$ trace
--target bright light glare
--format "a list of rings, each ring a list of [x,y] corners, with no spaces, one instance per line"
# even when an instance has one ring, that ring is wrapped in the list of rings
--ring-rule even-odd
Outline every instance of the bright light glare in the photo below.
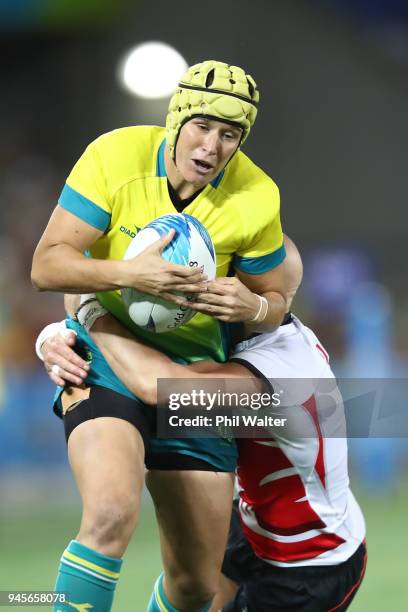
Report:
[[[119,69],[119,78],[122,85],[131,93],[142,98],[164,98],[170,95],[176,87],[178,80],[187,68],[187,63],[180,53],[172,47],[162,42],[148,42],[140,45],[128,52],[121,62]]]

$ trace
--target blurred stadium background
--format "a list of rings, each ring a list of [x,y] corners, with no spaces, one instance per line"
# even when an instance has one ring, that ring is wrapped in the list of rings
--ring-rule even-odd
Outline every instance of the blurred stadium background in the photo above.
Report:
[[[408,2],[401,0],[210,0],[201,5],[161,0],[0,0],[0,42],[3,83],[0,102],[0,447],[0,590],[24,589],[51,590],[60,553],[79,524],[79,502],[67,465],[61,424],[49,412],[53,390],[33,352],[33,340],[45,323],[63,318],[61,296],[34,293],[29,280],[31,255],[72,165],[89,141],[107,130],[136,123],[163,123],[168,99],[145,99],[129,94],[116,77],[122,58],[134,47],[146,41],[160,41],[174,47],[189,65],[209,57],[244,66],[257,80],[263,97],[258,122],[244,150],[275,179],[281,189],[283,226],[300,247],[306,264],[306,277],[295,308],[305,322],[314,327],[331,354],[336,373],[352,377],[403,377],[408,363],[408,293],[405,268],[408,218],[406,178],[406,144],[408,140]],[[408,594],[406,575],[408,453],[406,439],[374,438],[350,441],[353,485],[367,518],[369,557],[367,577],[352,609],[356,611],[404,611]],[[160,564],[153,509],[146,494],[141,526],[129,550],[114,610],[143,612]]]

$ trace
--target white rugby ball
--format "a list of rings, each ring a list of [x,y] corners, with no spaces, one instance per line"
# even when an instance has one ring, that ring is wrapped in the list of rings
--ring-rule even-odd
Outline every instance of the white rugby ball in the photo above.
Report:
[[[174,238],[162,253],[162,257],[169,262],[190,267],[202,267],[209,280],[214,279],[216,272],[216,260],[214,247],[210,236],[205,227],[193,216],[183,213],[175,213],[159,217],[140,230],[129,246],[123,259],[127,260],[139,255],[142,251],[168,233],[172,229],[176,230]],[[130,288],[121,289],[122,296],[130,317],[137,325],[146,330],[157,333],[168,332],[188,322],[197,313],[189,307],[182,307],[157,297],[146,294]],[[194,295],[189,297],[194,300]]]

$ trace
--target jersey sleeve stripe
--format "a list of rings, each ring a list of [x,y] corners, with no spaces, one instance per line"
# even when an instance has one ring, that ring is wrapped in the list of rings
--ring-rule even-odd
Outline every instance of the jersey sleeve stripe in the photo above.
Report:
[[[166,177],[165,158],[165,153],[166,139],[163,139],[163,140],[160,145],[157,156],[156,167],[156,173],[157,177]]]
[[[217,188],[221,181],[224,175],[225,171],[223,169],[211,182],[211,186],[215,189]]]
[[[65,184],[58,201],[59,205],[85,222],[99,230],[104,231],[109,227],[111,215],[93,202],[72,188],[67,184]]]
[[[285,259],[286,253],[283,243],[281,247],[272,253],[258,257],[241,257],[235,254],[234,261],[234,267],[248,274],[261,274],[271,270],[278,266]]]
[[[221,360],[226,361],[230,352],[231,346],[231,325],[235,324],[230,324],[223,321],[218,321],[220,332],[222,351],[222,356]]]

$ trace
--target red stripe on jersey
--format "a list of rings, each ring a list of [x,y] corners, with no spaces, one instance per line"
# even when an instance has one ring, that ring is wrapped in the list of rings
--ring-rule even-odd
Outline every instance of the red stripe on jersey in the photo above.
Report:
[[[261,440],[237,439],[237,443],[239,455],[239,462],[237,473],[246,494],[246,501],[252,505],[252,503],[264,503],[268,502],[270,493],[274,501],[277,492],[276,489],[269,492],[265,486],[260,487],[260,483],[267,474],[271,471],[273,472],[294,467],[279,447],[275,447],[274,441],[270,439]]]
[[[276,541],[254,532],[241,522],[243,530],[256,555],[267,560],[289,563],[314,558],[328,551],[336,548],[346,541],[335,534],[322,534],[305,540],[294,542],[280,542]]]
[[[320,352],[323,356],[327,363],[329,363],[329,356],[327,352],[325,350],[320,344],[316,344],[316,347]]]
[[[325,475],[324,457],[323,450],[323,439],[320,427],[317,411],[316,400],[313,394],[303,405],[306,410],[308,411],[312,418],[318,434],[319,446],[318,454],[316,460],[315,469],[318,474],[324,488],[326,488]]]
[[[280,535],[293,535],[302,533],[311,529],[321,529],[327,526],[310,505],[304,483],[298,474],[283,475],[268,482],[261,484],[268,476],[279,476],[278,471],[294,467],[280,448],[272,446],[273,442],[264,441],[261,445],[258,441],[237,439],[239,452],[238,480],[242,490],[239,495],[253,510],[260,525],[265,529]]]
[[[271,482],[262,486],[262,503],[257,503],[253,509],[259,525],[266,530],[279,535],[296,535],[312,529],[321,529],[327,526],[312,508],[308,500],[302,500],[306,495],[306,491],[302,481],[298,475],[292,475]],[[244,501],[250,504],[245,492],[241,492],[241,496]]]

